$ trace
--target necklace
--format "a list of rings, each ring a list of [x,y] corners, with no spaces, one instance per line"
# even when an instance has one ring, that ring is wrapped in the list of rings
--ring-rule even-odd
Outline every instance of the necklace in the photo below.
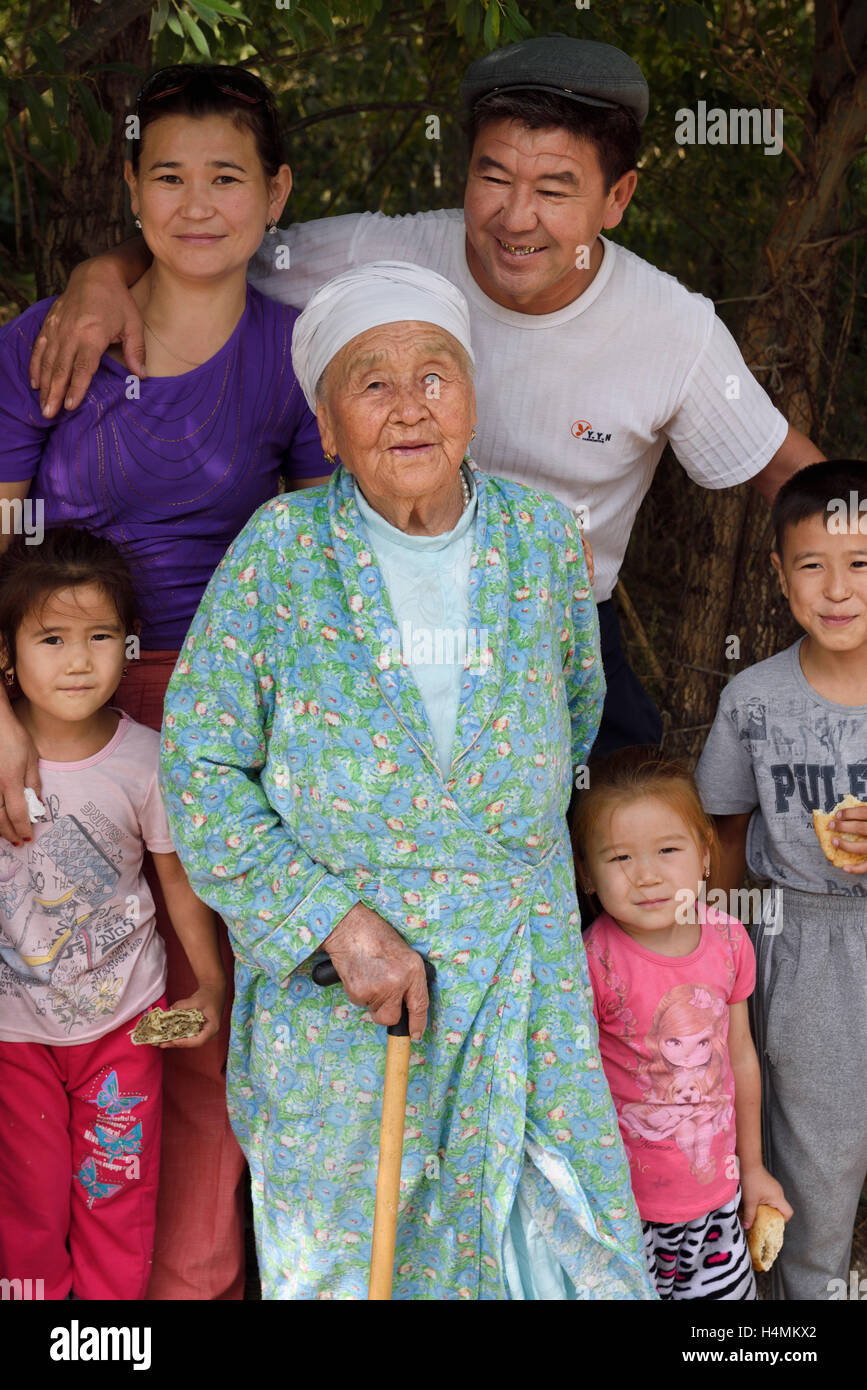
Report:
[[[470,488],[462,465],[461,465],[460,474],[460,479],[462,491],[462,512],[469,506],[471,498]]]
[[[148,322],[143,319],[143,322],[159,345],[172,356],[186,365],[193,367],[198,367],[204,364],[200,362],[192,362],[173,351],[156,333]]]

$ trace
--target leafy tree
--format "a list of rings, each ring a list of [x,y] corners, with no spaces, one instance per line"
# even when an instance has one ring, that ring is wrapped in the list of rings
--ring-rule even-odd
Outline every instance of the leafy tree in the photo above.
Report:
[[[865,232],[865,138],[867,134],[867,7],[859,0],[816,0],[811,52],[794,66],[792,10],[788,4],[755,6],[747,30],[730,31],[714,40],[721,71],[730,73],[746,105],[781,106],[793,134],[785,144],[787,180],[763,219],[761,253],[744,268],[739,294],[746,296],[738,335],[743,351],[788,419],[833,456],[867,455],[867,430],[862,419],[835,416],[835,399],[847,374],[846,391],[863,388],[863,315],[855,316],[864,292],[858,242]],[[702,726],[712,718],[719,689],[719,679],[686,667],[720,668],[728,634],[740,637],[740,666],[765,658],[798,634],[767,562],[772,540],[767,509],[753,505],[749,489],[741,488],[717,497],[703,493],[697,500],[694,525],[706,554],[692,553],[685,576],[683,605],[674,643],[675,669],[671,702],[682,727]]]

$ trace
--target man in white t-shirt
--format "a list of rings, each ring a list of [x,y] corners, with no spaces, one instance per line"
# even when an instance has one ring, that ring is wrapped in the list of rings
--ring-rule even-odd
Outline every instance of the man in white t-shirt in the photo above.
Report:
[[[378,259],[409,260],[435,269],[459,286],[469,300],[477,373],[478,424],[473,456],[484,469],[548,489],[583,514],[596,565],[594,591],[599,607],[608,694],[596,752],[660,738],[659,714],[625,661],[611,597],[635,517],[667,441],[694,482],[716,489],[748,481],[769,501],[787,476],[821,456],[809,440],[790,427],[749,371],[730,333],[716,316],[711,302],[600,234],[618,226],[635,189],[640,129],[648,110],[647,84],[638,66],[619,49],[602,44],[549,35],[497,50],[470,66],[462,84],[471,152],[464,207],[396,217],[367,213],[321,219],[267,235],[250,268],[250,279],[261,291],[301,309],[318,285],[351,266]],[[59,407],[72,370],[67,407],[78,405],[101,352],[110,341],[122,340],[129,369],[142,375],[144,343],[139,313],[126,290],[146,266],[142,242],[131,242],[80,267],[46,321],[46,347],[34,356],[47,414]],[[220,224],[216,197],[177,213],[200,228]]]

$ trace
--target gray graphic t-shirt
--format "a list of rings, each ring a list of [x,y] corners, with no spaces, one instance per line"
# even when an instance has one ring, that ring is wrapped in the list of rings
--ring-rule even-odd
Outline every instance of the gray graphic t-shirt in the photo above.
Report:
[[[756,878],[808,892],[867,897],[867,875],[858,878],[832,866],[824,856],[812,826],[812,810],[828,811],[848,794],[867,801],[867,706],[841,706],[821,696],[806,680],[799,662],[802,638],[788,649],[737,674],[721,694],[718,710],[695,773],[705,810],[717,815],[752,813],[747,834],[747,864]]]

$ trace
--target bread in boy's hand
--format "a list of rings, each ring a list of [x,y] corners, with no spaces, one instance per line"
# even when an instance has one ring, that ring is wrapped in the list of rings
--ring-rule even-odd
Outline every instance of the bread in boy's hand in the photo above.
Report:
[[[205,1019],[201,1011],[194,1009],[178,1009],[165,1011],[157,1007],[141,1017],[130,1035],[133,1044],[157,1044],[178,1039],[197,1036],[205,1025]]]
[[[852,807],[867,807],[867,803],[861,802],[850,793],[827,814],[814,810],[812,814],[814,829],[826,858],[836,867],[841,868],[848,866],[863,865],[867,856],[867,852],[855,853],[832,843],[832,836],[836,834],[839,839],[852,841],[852,836],[843,834],[838,830],[832,832],[828,830],[828,822],[836,816],[839,811]]]
[[[757,1207],[753,1224],[747,1233],[748,1247],[754,1270],[766,1272],[771,1268],[783,1244],[785,1224],[782,1214],[774,1207],[761,1203]]]

